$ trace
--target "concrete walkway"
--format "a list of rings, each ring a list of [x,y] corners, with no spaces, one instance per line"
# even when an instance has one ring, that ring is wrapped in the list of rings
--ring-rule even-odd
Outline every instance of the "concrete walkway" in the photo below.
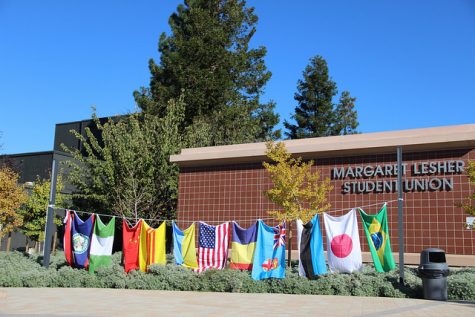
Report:
[[[475,303],[442,302],[410,299],[302,295],[218,293],[190,292],[155,291],[104,289],[29,288],[0,288],[0,316],[161,316],[268,316],[364,316],[368,317],[403,316],[475,316]]]

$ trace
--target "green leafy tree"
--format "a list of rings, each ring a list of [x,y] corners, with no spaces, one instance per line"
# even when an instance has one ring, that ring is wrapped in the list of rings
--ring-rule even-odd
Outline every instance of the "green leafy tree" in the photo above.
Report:
[[[184,119],[184,107],[183,98],[176,101],[169,100],[166,113],[161,117],[144,113],[134,113],[114,119],[109,119],[106,123],[101,124],[94,113],[93,117],[101,138],[96,138],[90,129],[86,129],[86,138],[75,131],[71,131],[82,142],[86,155],[75,149],[69,149],[63,145],[63,149],[72,154],[77,162],[71,163],[70,182],[77,187],[72,197],[76,206],[101,213],[108,212],[121,216],[143,218],[173,217],[176,210],[178,169],[176,165],[169,162],[169,156],[178,152],[182,146],[190,143],[187,138],[186,133],[179,129]],[[197,132],[198,136],[203,135],[202,129],[198,128],[192,131]]]
[[[266,154],[272,163],[264,162],[263,165],[268,172],[273,186],[264,193],[269,200],[282,208],[278,210],[268,211],[268,214],[279,220],[285,220],[289,223],[288,230],[291,238],[291,222],[300,219],[306,224],[315,214],[327,211],[331,206],[327,199],[329,193],[333,188],[329,178],[321,179],[319,170],[312,170],[313,161],[303,162],[301,157],[294,158],[287,150],[283,142],[275,143],[268,141]],[[291,243],[289,243],[289,263],[290,259]]]
[[[1,167],[0,170],[0,241],[7,233],[10,237],[11,232],[18,228],[22,225],[23,221],[22,217],[18,210],[23,203],[27,201],[27,196],[22,186],[18,184],[19,175],[9,168],[7,167]],[[9,241],[6,249],[9,251]]]
[[[475,207],[474,203],[475,199],[475,191],[472,191],[466,199],[466,201],[461,204],[461,205],[465,212],[473,216],[475,216]],[[473,189],[474,187],[475,189],[475,161],[469,161],[468,163],[467,174],[469,178],[469,181]]]
[[[322,56],[316,56],[311,58],[303,73],[303,78],[298,81],[297,88],[297,92],[294,97],[298,104],[292,117],[296,123],[294,124],[284,120],[284,127],[289,131],[285,132],[287,137],[294,139],[356,133],[356,127],[358,126],[357,115],[354,105],[356,98],[352,98],[347,91],[343,92],[338,105],[333,104],[333,99],[338,92],[336,83],[330,77],[327,63]]]
[[[23,233],[33,241],[40,242],[44,240],[44,234],[46,222],[46,212],[49,202],[50,188],[51,182],[48,180],[43,180],[38,177],[31,190],[31,192],[26,203],[20,208],[19,212],[23,218],[23,225],[19,228]],[[61,192],[63,188],[62,176],[57,177],[56,190],[56,194],[55,207],[64,207],[64,203],[65,197]],[[54,221],[56,225],[61,225],[61,220],[55,217]]]
[[[264,62],[266,47],[250,48],[250,42],[256,30],[257,18],[253,8],[247,8],[245,0],[185,0],[170,17],[169,22],[171,34],[162,33],[159,42],[160,64],[150,58],[149,65],[151,76],[150,86],[134,92],[135,99],[140,108],[146,113],[162,116],[167,112],[168,100],[177,99],[183,91],[186,108],[183,125],[188,126],[195,122],[209,130],[210,136],[207,140],[210,145],[227,144],[277,138],[281,131],[274,131],[274,127],[278,122],[278,115],[274,113],[275,103],[262,103],[260,99],[265,85],[271,76]]]

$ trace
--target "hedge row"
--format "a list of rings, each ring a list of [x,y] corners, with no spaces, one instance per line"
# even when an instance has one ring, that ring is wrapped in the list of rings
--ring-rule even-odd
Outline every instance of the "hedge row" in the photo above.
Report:
[[[74,269],[66,265],[62,255],[52,256],[50,266],[47,270],[41,266],[41,258],[33,256],[27,256],[17,252],[6,253],[0,251],[0,287],[77,287],[100,288],[116,288],[158,290],[200,291],[223,292],[264,293],[339,295],[399,297],[422,298],[421,280],[417,275],[415,269],[405,268],[405,285],[401,286],[398,281],[398,269],[388,273],[376,273],[372,266],[366,264],[362,272],[350,274],[328,274],[320,277],[316,280],[310,280],[298,276],[296,265],[287,269],[285,280],[273,279],[261,281],[255,281],[250,277],[250,273],[226,269],[221,271],[211,270],[201,274],[194,273],[187,269],[172,264],[151,266],[149,274],[134,270],[127,275],[120,264],[121,256],[120,252],[113,255],[113,266],[99,270],[96,274],[91,274],[84,270]],[[454,271],[448,278],[448,295],[450,300],[475,300],[475,268]]]

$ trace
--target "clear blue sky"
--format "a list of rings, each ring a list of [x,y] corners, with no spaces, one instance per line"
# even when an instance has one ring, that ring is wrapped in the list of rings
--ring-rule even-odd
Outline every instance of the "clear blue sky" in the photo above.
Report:
[[[356,1],[314,0],[300,1],[252,0],[247,4],[255,7],[259,22],[253,44],[267,46],[266,62],[273,75],[267,86],[264,100],[274,99],[282,121],[289,118],[296,105],[293,99],[297,82],[310,57],[319,54],[327,60],[331,75],[340,90],[348,90],[356,97],[361,132],[369,132],[472,123],[475,119],[475,0],[440,0]],[[3,133],[1,154],[52,150],[55,123],[85,119],[91,116],[91,106],[96,105],[99,117],[120,114],[136,109],[132,92],[141,86],[148,86],[150,74],[147,65],[149,58],[159,59],[157,44],[160,33],[169,31],[167,19],[181,1],[175,0],[124,1],[60,0],[0,0],[0,129]]]

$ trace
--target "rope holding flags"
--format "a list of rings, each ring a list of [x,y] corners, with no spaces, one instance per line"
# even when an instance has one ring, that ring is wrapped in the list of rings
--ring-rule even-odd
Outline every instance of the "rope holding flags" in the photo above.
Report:
[[[173,239],[173,252],[176,264],[192,269],[198,273],[211,269],[224,269],[227,263],[230,237],[232,236],[230,263],[230,269],[249,270],[253,279],[258,280],[269,278],[285,278],[285,260],[287,225],[285,221],[276,226],[268,226],[262,218],[246,229],[241,228],[236,221],[222,223],[216,226],[198,221],[198,249],[195,248],[195,225],[194,221],[186,230],[180,230],[176,222],[172,221]],[[66,260],[72,267],[89,269],[92,274],[98,268],[110,265],[110,257],[114,234],[114,218],[106,225],[102,222],[100,214],[89,213],[89,218],[84,221],[77,215],[78,211],[67,211],[64,221],[65,225],[64,243]],[[127,218],[122,218],[122,224],[124,267],[125,272],[138,269],[146,272],[151,264],[166,264],[165,248],[166,242],[166,224],[168,220],[164,220],[158,228],[151,228],[143,219],[139,219],[134,226],[129,225]],[[346,214],[337,218],[323,212],[324,227],[326,231],[327,241],[328,264],[331,272],[350,272],[362,270],[361,252],[356,213],[357,209],[352,209]],[[299,258],[299,275],[312,279],[319,275],[327,273],[319,217],[317,213],[307,225],[297,220],[297,235]],[[386,202],[376,215],[367,215],[362,208],[358,209],[375,266],[375,271],[384,272],[394,269],[395,265],[391,250],[387,217],[387,205]]]

